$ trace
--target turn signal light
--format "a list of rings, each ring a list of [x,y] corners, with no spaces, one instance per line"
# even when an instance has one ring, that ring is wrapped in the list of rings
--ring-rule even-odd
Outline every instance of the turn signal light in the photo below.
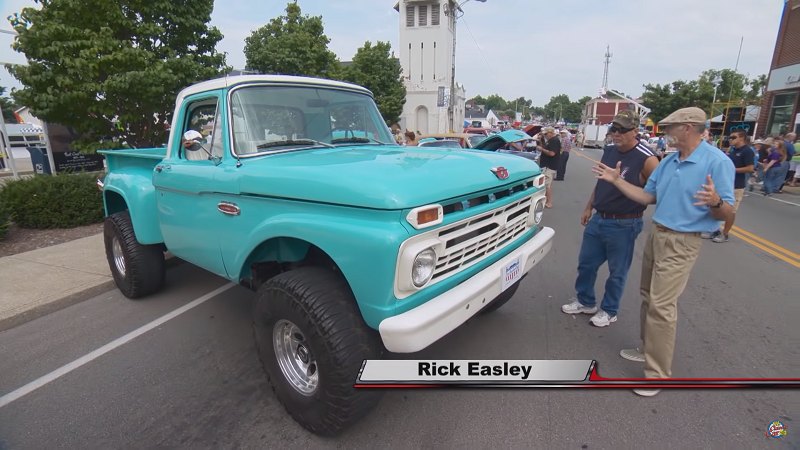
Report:
[[[432,226],[442,223],[443,219],[443,209],[441,205],[436,204],[432,205],[427,205],[413,209],[407,216],[408,222],[416,229],[426,228]]]
[[[439,213],[438,209],[427,209],[429,210],[417,211],[417,221],[418,225],[424,225],[437,220],[439,217]]]

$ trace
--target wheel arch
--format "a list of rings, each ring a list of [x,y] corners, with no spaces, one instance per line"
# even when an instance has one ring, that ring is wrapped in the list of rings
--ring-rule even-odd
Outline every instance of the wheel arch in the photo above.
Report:
[[[103,193],[103,198],[106,217],[127,210],[130,216],[136,237],[139,242],[146,245],[163,243],[163,239],[157,219],[157,210],[154,195],[149,196],[145,193],[135,190],[132,199],[128,194],[126,189],[109,185],[108,180]]]

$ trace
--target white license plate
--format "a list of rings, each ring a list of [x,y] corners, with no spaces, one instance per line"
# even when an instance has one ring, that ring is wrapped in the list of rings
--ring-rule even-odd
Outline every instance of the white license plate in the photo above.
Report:
[[[501,273],[502,287],[501,292],[505,290],[512,285],[521,278],[523,269],[521,260],[519,255],[518,257],[511,261],[502,268]]]

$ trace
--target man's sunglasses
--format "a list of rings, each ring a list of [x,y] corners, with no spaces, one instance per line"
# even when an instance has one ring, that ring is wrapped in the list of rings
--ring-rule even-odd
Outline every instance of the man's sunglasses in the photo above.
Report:
[[[611,133],[626,133],[633,130],[633,128],[623,128],[615,126],[611,126],[609,129],[610,134]]]

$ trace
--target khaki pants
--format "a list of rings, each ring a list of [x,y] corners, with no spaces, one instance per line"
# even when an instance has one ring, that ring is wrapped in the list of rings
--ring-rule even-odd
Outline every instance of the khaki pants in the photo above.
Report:
[[[744,190],[743,188],[741,189],[734,189],[734,194],[735,202],[733,207],[734,211],[734,213],[738,212],[738,209],[741,203],[744,194]]]
[[[548,188],[550,187],[554,179],[556,173],[557,172],[549,168],[546,167],[542,168],[542,173],[545,177],[545,187]]]
[[[685,288],[692,268],[698,256],[702,241],[698,233],[677,233],[655,223],[644,249],[640,290],[642,298],[640,317],[641,336],[645,358],[644,376],[648,378],[671,378],[671,366],[673,358],[677,321],[677,300]]]

